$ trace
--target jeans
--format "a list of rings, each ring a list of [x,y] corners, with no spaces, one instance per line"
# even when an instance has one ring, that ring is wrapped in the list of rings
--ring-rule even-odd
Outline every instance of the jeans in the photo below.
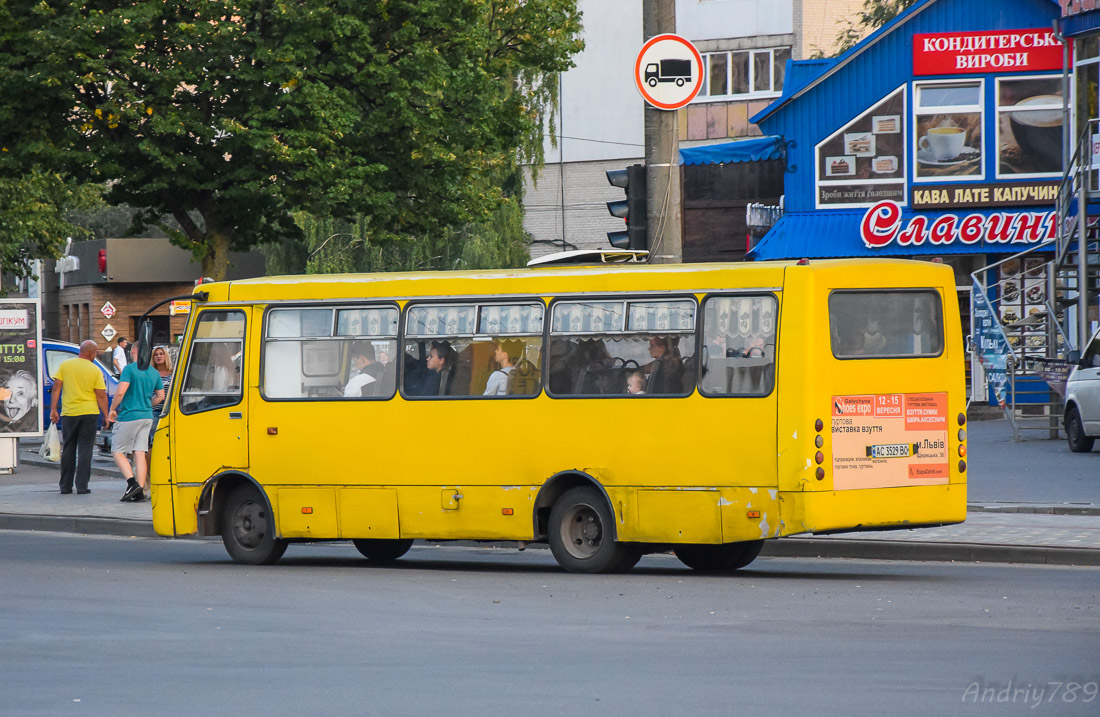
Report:
[[[98,414],[88,414],[76,416],[63,416],[61,426],[63,437],[62,448],[60,490],[65,492],[72,491],[74,484],[78,491],[88,490]]]

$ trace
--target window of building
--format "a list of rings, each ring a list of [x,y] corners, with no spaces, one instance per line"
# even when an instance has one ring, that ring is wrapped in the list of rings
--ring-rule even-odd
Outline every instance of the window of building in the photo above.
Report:
[[[943,350],[943,311],[939,293],[929,290],[905,291],[837,291],[830,294],[829,305],[832,350],[835,357],[845,359],[931,357],[940,355]]]
[[[948,181],[959,178],[980,179],[984,177],[983,144],[983,82],[979,80],[932,82],[916,83],[914,91],[916,167],[914,176],[917,181]]]
[[[729,51],[703,54],[705,71],[704,84],[699,97],[707,99],[722,99],[777,96],[782,92],[786,65],[791,56],[791,48],[785,47],[759,50]]]
[[[196,327],[180,396],[180,408],[183,413],[188,414],[240,404],[242,396],[242,376],[244,361],[245,316],[241,311],[207,310],[201,313]]]
[[[276,308],[267,313],[263,357],[262,382],[264,398],[277,400],[340,399],[386,399],[394,395],[396,380],[398,309],[393,306],[330,306],[302,308]]]
[[[695,330],[696,304],[693,299],[563,301],[554,303],[551,326],[548,387],[551,394],[558,396],[621,396],[688,395],[695,389]]]
[[[701,394],[713,396],[762,396],[770,394],[774,385],[777,302],[773,295],[757,296],[711,296],[704,302],[703,343],[703,358],[700,385]]]
[[[529,397],[541,392],[541,359],[544,307],[539,301],[503,304],[419,304],[408,307],[405,322],[403,394],[409,397]]]

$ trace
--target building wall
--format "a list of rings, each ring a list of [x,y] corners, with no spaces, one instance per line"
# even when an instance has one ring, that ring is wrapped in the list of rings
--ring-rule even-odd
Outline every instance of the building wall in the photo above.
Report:
[[[796,0],[676,0],[676,33],[693,41],[734,37],[749,37],[759,35],[786,34],[794,32],[793,9]]]
[[[863,9],[864,0],[796,0],[794,8],[794,22],[797,38],[794,54],[795,59],[806,59],[820,54],[827,57],[836,55],[836,40],[838,33],[848,27],[849,21],[855,22],[859,11]]]
[[[531,246],[531,257],[536,258],[550,253],[575,249],[610,249],[605,232],[625,229],[623,220],[610,216],[605,202],[624,199],[624,191],[610,185],[605,174],[607,170],[622,169],[631,164],[645,162],[641,156],[633,159],[565,163],[545,166],[534,187],[529,173],[525,198],[525,227],[536,238]],[[564,203],[564,218],[562,193],[563,179],[565,188]]]
[[[58,300],[60,319],[60,335],[48,337],[78,343],[87,339],[96,340],[101,352],[114,347],[118,334],[133,339],[136,333],[137,321],[150,306],[165,298],[189,293],[194,290],[194,283],[166,284],[152,284],[98,285],[87,284],[60,289]],[[169,318],[170,331],[172,338],[183,332],[187,318],[186,314]],[[101,313],[101,309],[108,300],[114,306],[116,313],[110,320]],[[101,333],[108,324],[113,327],[117,335],[108,341]],[[167,304],[154,312],[154,316],[169,316],[169,309]]]

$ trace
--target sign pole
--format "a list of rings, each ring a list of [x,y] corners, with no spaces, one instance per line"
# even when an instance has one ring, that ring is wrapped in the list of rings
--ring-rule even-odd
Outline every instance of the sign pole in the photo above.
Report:
[[[668,111],[656,108],[647,103],[644,111],[645,129],[644,127],[647,206],[647,241],[654,263],[682,263],[680,172],[678,150],[677,111]],[[643,0],[643,42],[658,35],[676,32],[675,0]]]

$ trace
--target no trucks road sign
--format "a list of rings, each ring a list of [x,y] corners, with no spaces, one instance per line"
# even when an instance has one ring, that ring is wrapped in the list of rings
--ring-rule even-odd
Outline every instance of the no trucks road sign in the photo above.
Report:
[[[653,37],[644,44],[636,59],[634,71],[635,85],[648,104],[663,110],[676,110],[688,104],[700,92],[703,75],[703,65],[701,55],[691,42],[675,34],[662,34]]]

